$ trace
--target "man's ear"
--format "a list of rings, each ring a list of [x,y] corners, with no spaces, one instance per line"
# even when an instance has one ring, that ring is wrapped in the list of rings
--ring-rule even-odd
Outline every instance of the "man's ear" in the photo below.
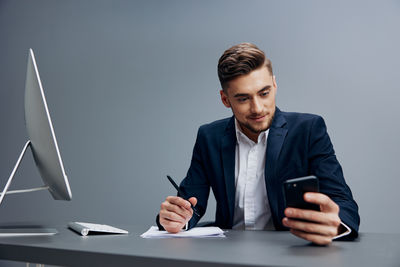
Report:
[[[272,78],[273,82],[273,86],[275,87],[276,90],[277,87],[276,78],[274,74]]]
[[[231,106],[227,95],[224,91],[225,90],[220,90],[220,94],[222,103],[228,108],[232,107]]]

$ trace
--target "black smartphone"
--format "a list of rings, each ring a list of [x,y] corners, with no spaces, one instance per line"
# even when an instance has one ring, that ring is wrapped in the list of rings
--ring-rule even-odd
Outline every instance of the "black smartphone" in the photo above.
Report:
[[[318,177],[311,175],[313,176],[299,177],[301,178],[290,179],[284,182],[283,185],[284,194],[286,203],[286,207],[291,207],[303,209],[315,210],[320,211],[319,205],[307,202],[304,199],[304,193],[309,192],[319,192],[319,188]]]

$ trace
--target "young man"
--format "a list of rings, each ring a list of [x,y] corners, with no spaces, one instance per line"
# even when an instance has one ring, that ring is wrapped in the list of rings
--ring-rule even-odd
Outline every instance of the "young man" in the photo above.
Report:
[[[205,213],[210,187],[213,191],[217,204],[215,225],[225,229],[261,229],[290,230],[294,235],[317,244],[329,244],[333,239],[340,238],[353,239],[357,237],[359,222],[358,207],[344,179],[341,166],[337,160],[323,119],[318,115],[282,112],[275,105],[277,86],[271,63],[264,53],[254,45],[249,43],[243,43],[227,49],[218,61],[218,74],[222,88],[220,92],[222,103],[232,110],[234,116],[201,126],[198,133],[189,170],[180,187],[185,194],[191,198],[187,201],[178,196],[170,196],[162,203],[157,220],[159,227],[173,233],[185,228],[186,223],[189,228],[196,225],[201,217],[194,215],[190,204],[196,207],[201,216]],[[319,179],[320,193],[306,193],[304,197],[305,201],[320,205],[320,211],[285,208],[282,185],[285,180],[315,174]]]

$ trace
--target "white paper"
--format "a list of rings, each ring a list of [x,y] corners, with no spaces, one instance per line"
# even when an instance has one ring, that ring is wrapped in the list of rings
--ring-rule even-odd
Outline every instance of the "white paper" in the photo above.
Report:
[[[218,227],[196,227],[186,231],[182,231],[178,233],[174,234],[170,233],[166,231],[160,231],[157,226],[151,226],[148,231],[147,231],[140,236],[143,238],[158,238],[179,237],[188,237],[192,238],[211,237],[225,237],[223,230],[222,230]]]

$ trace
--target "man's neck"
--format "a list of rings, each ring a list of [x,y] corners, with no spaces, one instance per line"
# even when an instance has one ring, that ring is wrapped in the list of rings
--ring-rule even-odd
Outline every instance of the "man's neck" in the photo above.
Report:
[[[258,138],[260,134],[261,133],[255,133],[246,128],[244,129],[242,128],[245,128],[240,126],[240,124],[239,127],[241,127],[241,130],[249,139],[256,143],[258,142]]]
[[[235,119],[235,124],[239,131],[242,133],[251,140],[256,143],[258,143],[258,139],[261,132],[256,133],[250,130],[245,127],[242,127],[239,122]]]

